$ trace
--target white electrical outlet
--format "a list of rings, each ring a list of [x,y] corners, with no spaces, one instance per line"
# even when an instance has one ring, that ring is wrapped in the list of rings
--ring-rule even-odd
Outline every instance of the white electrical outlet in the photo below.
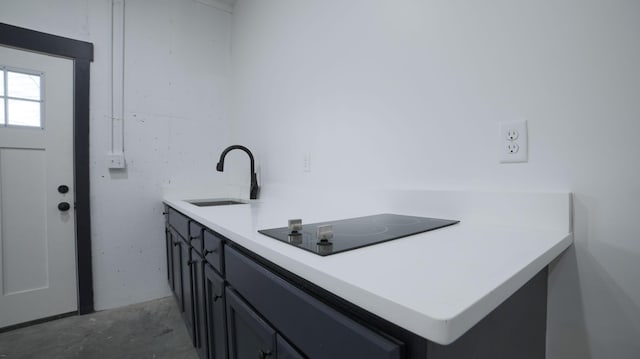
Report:
[[[513,129],[509,129],[508,131],[507,129],[507,139],[510,141],[514,141],[518,139],[519,133],[517,130]]]
[[[526,119],[520,121],[506,122],[500,123],[500,163],[507,163],[528,162],[528,146],[527,123]]]
[[[518,153],[519,149],[519,145],[516,143],[509,143],[508,145],[507,143],[507,148],[506,148],[508,153],[510,154],[514,154]]]

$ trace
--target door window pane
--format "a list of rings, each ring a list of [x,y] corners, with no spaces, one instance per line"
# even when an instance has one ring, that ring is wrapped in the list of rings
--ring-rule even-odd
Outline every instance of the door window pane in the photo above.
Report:
[[[8,99],[8,119],[7,124],[10,125],[24,126],[41,127],[41,103],[38,102]]]
[[[7,74],[7,86],[8,96],[18,98],[35,100],[39,101],[41,93],[40,86],[41,80],[39,75],[26,74],[8,71]]]
[[[4,90],[5,83],[4,81],[5,71],[0,69],[0,96],[4,96],[5,88]]]
[[[42,74],[36,71],[32,72],[28,70],[24,72],[20,70],[13,71],[3,66],[0,69],[0,126],[22,126],[43,128],[42,114],[43,98],[42,90],[43,79]]]

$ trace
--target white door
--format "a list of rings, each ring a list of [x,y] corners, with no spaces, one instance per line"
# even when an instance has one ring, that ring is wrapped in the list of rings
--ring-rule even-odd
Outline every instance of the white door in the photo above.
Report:
[[[73,157],[73,64],[71,60],[0,46],[0,166],[0,328],[77,310],[77,278],[76,274]],[[58,190],[61,185],[68,186],[68,192]],[[68,203],[70,208],[64,211],[64,203]]]

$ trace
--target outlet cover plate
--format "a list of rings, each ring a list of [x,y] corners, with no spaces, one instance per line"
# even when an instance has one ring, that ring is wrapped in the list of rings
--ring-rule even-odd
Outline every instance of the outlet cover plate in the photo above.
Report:
[[[499,153],[500,163],[519,163],[528,161],[528,141],[527,120],[519,120],[521,121],[502,122],[500,125]]]
[[[124,153],[109,153],[107,156],[107,161],[109,170],[110,169],[122,169],[126,168],[126,161],[124,155]]]

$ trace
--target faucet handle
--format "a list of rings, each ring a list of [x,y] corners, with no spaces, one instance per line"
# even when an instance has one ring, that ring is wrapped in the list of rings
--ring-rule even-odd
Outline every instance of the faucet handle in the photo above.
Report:
[[[291,233],[297,233],[302,230],[302,220],[300,219],[289,219],[288,222],[288,227]]]

